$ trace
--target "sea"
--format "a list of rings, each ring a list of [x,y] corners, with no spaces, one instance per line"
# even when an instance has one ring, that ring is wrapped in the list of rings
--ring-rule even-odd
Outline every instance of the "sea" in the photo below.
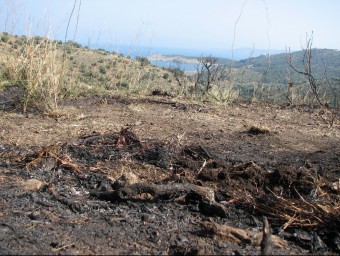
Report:
[[[173,68],[178,68],[184,71],[196,71],[197,64],[193,64],[179,63],[179,64],[172,61],[154,60],[152,60],[149,62],[153,65],[160,67],[166,68],[170,68],[175,69]]]
[[[237,61],[248,58],[268,54],[269,51],[271,55],[272,54],[283,53],[285,50],[276,50],[270,49],[270,51],[267,49],[238,48],[233,50],[229,49],[199,49],[177,48],[165,47],[143,46],[138,46],[120,45],[120,46],[109,44],[100,44],[95,47],[89,47],[92,48],[99,48],[104,49],[111,52],[114,51],[125,56],[130,56],[131,58],[142,57],[146,57],[156,55],[172,55],[190,57],[213,56],[215,57],[231,59]],[[168,68],[177,68],[178,64],[172,61],[152,60],[151,64],[156,66]],[[196,71],[196,64],[181,63],[179,68],[185,71]]]

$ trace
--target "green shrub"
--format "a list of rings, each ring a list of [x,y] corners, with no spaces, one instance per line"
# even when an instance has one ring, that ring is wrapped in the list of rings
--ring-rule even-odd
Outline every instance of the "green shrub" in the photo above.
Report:
[[[169,74],[168,73],[164,73],[162,77],[163,79],[167,80],[169,78]]]
[[[104,49],[100,48],[96,51],[99,53],[103,55],[107,55],[111,53],[110,52]]]
[[[98,79],[98,81],[102,83],[106,81],[107,80],[104,76],[100,76]]]
[[[81,74],[82,73],[86,73],[87,69],[86,65],[85,64],[81,64],[80,69]]]
[[[116,83],[116,86],[122,88],[128,88],[129,86],[128,82],[124,81]]]
[[[140,62],[141,66],[146,66],[150,64],[149,60],[145,57],[141,57],[137,56],[136,59],[136,60]]]
[[[72,46],[76,47],[77,48],[81,48],[81,44],[80,44],[76,42],[72,42]]]
[[[143,74],[140,78],[139,81],[146,81],[150,79],[151,75],[149,73],[145,73],[147,74]]]
[[[105,67],[104,66],[100,66],[99,68],[99,72],[102,74],[106,74],[106,70],[107,71]]]
[[[42,40],[43,39],[39,36],[35,36],[34,38],[34,42],[35,44],[39,44]]]
[[[7,41],[8,43],[9,37],[9,36],[4,34],[1,36],[1,41],[6,43]]]
[[[86,76],[90,78],[94,78],[97,77],[97,74],[91,70],[87,72],[86,71],[85,76]]]
[[[23,40],[22,39],[18,39],[14,42],[17,44],[21,46],[23,45]]]

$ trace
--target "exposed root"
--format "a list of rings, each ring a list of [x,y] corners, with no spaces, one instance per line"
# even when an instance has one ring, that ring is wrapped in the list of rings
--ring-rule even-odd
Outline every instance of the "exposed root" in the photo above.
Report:
[[[216,215],[222,217],[227,217],[227,209],[221,204],[215,201],[214,195],[214,191],[209,188],[187,183],[175,183],[162,185],[158,185],[146,183],[137,183],[119,189],[114,191],[108,192],[102,192],[92,191],[90,194],[99,198],[100,199],[112,201],[114,202],[119,201],[124,201],[140,199],[140,195],[145,193],[150,194],[153,198],[155,200],[159,199],[168,200],[185,196],[185,200],[187,203],[194,202],[199,204],[199,208],[201,212],[211,215]]]
[[[260,246],[263,237],[262,232],[258,232],[237,228],[231,226],[225,225],[221,225],[217,223],[213,222],[204,222],[201,224],[204,231],[205,231],[212,235],[217,239],[239,244],[239,245],[246,244],[254,246]],[[283,248],[288,246],[287,242],[279,237],[274,235],[271,236],[271,241],[273,245],[279,248]]]

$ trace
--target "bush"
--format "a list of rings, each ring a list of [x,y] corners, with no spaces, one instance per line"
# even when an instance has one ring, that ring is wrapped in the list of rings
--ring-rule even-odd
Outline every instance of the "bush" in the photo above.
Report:
[[[80,48],[81,48],[81,44],[78,43],[71,40],[69,40],[65,43],[71,47]]]
[[[102,74],[106,74],[106,68],[104,66],[100,66],[99,68],[99,72]]]
[[[128,88],[129,86],[128,82],[124,81],[122,82],[120,82],[116,83],[116,86],[122,88]]]
[[[23,40],[22,39],[18,39],[14,42],[17,44],[21,46],[23,45]]]
[[[98,79],[98,81],[102,83],[106,81],[107,80],[104,76],[100,76]]]
[[[81,74],[82,73],[86,73],[87,69],[85,64],[81,64],[80,69]]]
[[[151,74],[150,73],[146,73],[142,75],[139,80],[142,81],[146,81],[150,79],[151,78]]]
[[[150,64],[149,60],[145,57],[140,57],[138,56],[137,55],[136,60],[140,62],[141,66],[145,66]]]
[[[7,41],[8,43],[9,37],[9,36],[4,34],[1,36],[1,41],[6,43]]]
[[[39,36],[35,36],[34,39],[35,44],[39,44],[43,39]]]
[[[100,48],[96,51],[101,54],[106,55],[110,54],[110,52],[104,49]]]
[[[86,76],[90,78],[96,78],[97,76],[98,75],[94,72],[90,70],[91,71],[86,72],[85,75]]]
[[[169,74],[168,73],[164,73],[162,77],[163,79],[167,80],[169,78]]]

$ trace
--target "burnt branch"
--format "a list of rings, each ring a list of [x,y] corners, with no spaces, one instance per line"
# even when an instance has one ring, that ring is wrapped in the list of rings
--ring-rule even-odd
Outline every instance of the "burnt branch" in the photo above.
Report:
[[[153,200],[168,200],[183,197],[185,197],[185,203],[198,203],[199,209],[202,213],[223,217],[227,217],[227,211],[225,207],[221,204],[215,201],[214,196],[214,192],[212,189],[192,184],[182,183],[176,183],[160,185],[153,184],[147,183],[137,183],[115,190],[116,191],[104,192],[93,191],[89,194],[96,197],[100,199],[114,202],[125,201],[141,200],[140,197],[143,194],[150,194],[153,198]]]

